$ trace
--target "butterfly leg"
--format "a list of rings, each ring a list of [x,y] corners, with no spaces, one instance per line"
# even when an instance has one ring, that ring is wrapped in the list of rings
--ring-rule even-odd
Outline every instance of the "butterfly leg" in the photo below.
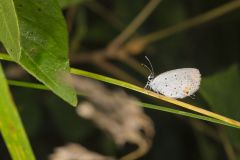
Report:
[[[148,95],[149,93],[150,88],[151,89],[149,85],[150,82],[148,81],[145,86],[144,89],[145,90]]]
[[[197,95],[193,94],[189,96],[191,99],[196,99],[195,96]]]
[[[144,89],[148,90],[149,88],[149,81],[148,81],[145,86]]]

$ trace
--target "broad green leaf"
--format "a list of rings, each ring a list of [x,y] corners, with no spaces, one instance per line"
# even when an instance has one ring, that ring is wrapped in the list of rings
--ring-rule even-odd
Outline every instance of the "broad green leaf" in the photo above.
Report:
[[[4,139],[5,142],[13,160],[34,160],[35,158],[25,132],[19,115],[17,111],[16,107],[10,94],[7,82],[4,75],[1,65],[0,66],[0,130]]]
[[[0,7],[0,43],[1,41],[4,45],[6,49],[11,55],[16,57],[16,59],[19,59],[21,50],[20,41],[19,29],[17,20],[17,16],[15,11],[14,9],[14,5],[13,1],[9,0],[1,0]]]
[[[220,114],[225,115],[239,121],[240,119],[240,111],[239,107],[240,103],[239,99],[240,97],[240,78],[239,71],[236,65],[229,68],[229,69],[209,77],[203,79],[201,86],[200,92],[205,99],[209,104],[212,110]],[[240,148],[240,133],[238,130],[234,130],[230,128],[225,128],[230,139],[232,143],[235,147]]]
[[[58,0],[59,4],[62,8],[65,8],[69,6],[78,4],[87,1],[85,0]]]
[[[66,26],[57,1],[53,0],[34,0],[36,1],[28,0],[1,0],[0,7],[0,40],[13,59],[35,77],[42,82],[56,94],[72,105],[76,105],[77,101],[76,94],[72,87],[66,82],[69,72],[69,63],[67,55],[68,47]]]

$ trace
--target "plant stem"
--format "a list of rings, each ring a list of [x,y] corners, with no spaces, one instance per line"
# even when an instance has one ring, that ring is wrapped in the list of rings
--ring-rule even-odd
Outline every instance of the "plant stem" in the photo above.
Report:
[[[109,47],[113,47],[113,48],[117,46],[117,47],[123,44],[137,29],[146,19],[158,5],[162,0],[150,0],[149,2],[142,10],[137,16],[127,27],[124,31],[109,44]]]
[[[126,82],[115,79],[97,74],[85,71],[79,69],[71,68],[71,73],[82,76],[88,77],[94,79],[112,84],[126,88],[145,94],[159,99],[176,105],[189,110],[197,112],[202,114],[216,119],[235,126],[238,128],[240,127],[240,122],[212,112],[195,106],[178,100],[170,98],[164,96],[143,88]],[[10,57],[5,54],[1,54],[0,52],[0,59],[6,60],[8,61],[12,61]],[[48,89],[38,86],[34,87],[40,89],[46,89],[44,90]],[[17,84],[16,81],[11,81],[9,82],[16,85]],[[30,87],[34,84],[29,84],[31,85],[26,85],[26,86]],[[25,85],[24,83],[21,83],[21,85]]]
[[[165,112],[171,113],[183,116],[189,117],[206,121],[210,122],[224,125],[236,128],[240,128],[240,127],[235,126],[217,119],[209,117],[196,114],[184,111],[173,109],[156,105],[148,104],[149,103],[144,103],[140,102],[139,105],[144,107],[145,108],[153,109],[155,110],[159,110]],[[22,81],[8,80],[8,84],[13,86],[29,88],[35,89],[46,90],[50,91],[50,89],[45,86],[45,85],[37,83],[24,82]],[[85,94],[81,94],[82,96]]]
[[[71,68],[71,73],[95,79],[102,81],[120,86],[126,88],[142,93],[148,95],[162,100],[176,105],[189,110],[194,111],[213,118],[220,120],[233,125],[240,127],[240,122],[237,121],[226,117],[201,108],[195,106],[178,100],[167,97],[164,96],[143,88],[129,83],[118,80],[100,75],[85,71],[79,69]]]
[[[236,8],[240,8],[240,2],[239,0],[235,0],[235,1],[228,2],[228,3],[221,6],[213,9],[207,12],[195,17],[188,20],[182,22],[178,24],[167,28],[156,32],[151,33],[140,38],[147,44],[152,43],[155,41],[160,40],[164,38],[168,37],[176,33],[189,29],[193,27],[207,22],[217,18],[229,12],[238,9]]]

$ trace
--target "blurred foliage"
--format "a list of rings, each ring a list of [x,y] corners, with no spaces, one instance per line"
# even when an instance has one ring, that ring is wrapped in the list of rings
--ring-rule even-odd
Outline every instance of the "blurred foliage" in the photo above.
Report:
[[[62,8],[64,8],[75,5],[82,3],[87,0],[58,0],[59,4]]]
[[[240,119],[239,101],[240,93],[240,73],[237,66],[236,65],[231,67],[227,70],[220,73],[215,74],[209,77],[203,79],[201,88],[200,92],[208,103],[210,108],[214,111],[223,115],[230,117],[239,121]],[[240,132],[237,130],[229,128],[225,128],[225,129],[233,147],[235,147],[238,152],[238,156],[240,157],[240,142],[239,144],[240,136]]]
[[[56,127],[57,131],[60,135],[62,137],[67,141],[65,142],[73,141],[77,141],[82,142],[93,132],[95,128],[93,126],[90,122],[80,118],[74,110],[66,105],[67,104],[58,104],[58,102],[54,96],[50,96],[46,102],[46,106],[49,111],[50,114],[53,122]],[[55,111],[58,110],[58,112]]]
[[[39,103],[39,99],[37,98],[41,93],[35,90],[30,89],[22,89],[20,90],[16,89],[12,89],[12,92],[18,96],[14,96],[14,99],[15,101],[18,105],[18,109],[20,113],[26,130],[28,134],[32,136],[33,138],[38,136],[38,134],[41,130],[41,126],[42,128],[44,125],[42,119],[44,119],[43,112],[41,108],[42,105]],[[32,97],[31,101],[29,101],[29,97]]]

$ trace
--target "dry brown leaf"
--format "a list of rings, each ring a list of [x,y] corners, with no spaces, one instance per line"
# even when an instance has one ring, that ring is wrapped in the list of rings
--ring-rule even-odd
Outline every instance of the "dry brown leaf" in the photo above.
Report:
[[[97,153],[90,151],[82,146],[78,144],[71,143],[65,146],[55,148],[54,153],[53,153],[49,156],[49,160],[113,160],[114,158],[106,156],[101,155]]]
[[[150,118],[144,113],[142,109],[139,105],[140,104],[137,99],[129,95],[122,91],[111,91],[107,89],[99,82],[84,78],[80,78],[82,79],[76,81],[76,78],[74,83],[78,91],[85,94],[89,102],[84,102],[80,104],[77,108],[77,113],[81,116],[94,122],[97,126],[111,135],[116,143],[121,146],[127,143],[131,143],[137,145],[138,149],[134,152],[129,155],[127,155],[126,159],[134,159],[146,153],[149,149],[151,145],[154,132],[153,124]]]

